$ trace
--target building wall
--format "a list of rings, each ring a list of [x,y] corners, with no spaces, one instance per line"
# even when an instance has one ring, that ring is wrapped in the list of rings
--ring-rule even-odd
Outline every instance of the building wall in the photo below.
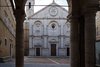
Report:
[[[37,56],[36,55],[36,47],[37,49],[38,45],[41,50],[41,56],[51,56],[51,44],[56,44],[56,55],[59,56],[67,56],[66,53],[68,47],[69,49],[70,39],[70,27],[69,29],[67,25],[71,26],[70,25],[70,24],[65,22],[67,21],[65,20],[59,21],[55,20],[55,22],[51,20],[47,21],[49,20],[41,20],[39,21],[34,21],[31,23],[30,21],[29,26],[29,32],[32,32],[30,33],[29,34],[29,55]],[[54,29],[56,30],[52,29],[52,24],[55,24],[56,25],[56,29]],[[61,22],[62,24],[59,26],[59,25]],[[65,30],[66,29],[68,30]]]
[[[12,55],[12,58],[15,54],[15,27],[16,29],[15,24],[16,26],[15,17],[14,19],[13,11],[11,7],[10,2],[9,0],[0,0],[0,7],[1,5],[0,10],[0,57],[5,57],[9,56],[10,58]]]
[[[57,5],[57,4],[56,3],[52,3],[53,6],[49,6],[46,7],[41,10],[33,15],[32,14],[29,18],[28,16],[29,28],[29,55],[32,56],[37,56],[36,53],[37,48],[40,48],[40,56],[51,56],[51,44],[56,44],[56,56],[67,56],[67,48],[70,48],[70,24],[66,19],[68,18],[66,18],[68,13],[67,10],[64,9],[60,6],[58,6],[60,5],[56,6],[53,5]],[[53,29],[53,23],[55,27]],[[54,13],[53,11],[54,9]]]
[[[28,28],[29,24],[26,20],[24,23],[24,55],[29,55],[29,26]]]

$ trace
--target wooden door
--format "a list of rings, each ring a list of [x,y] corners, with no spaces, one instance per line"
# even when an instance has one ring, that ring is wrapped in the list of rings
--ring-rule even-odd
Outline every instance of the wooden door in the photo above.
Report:
[[[40,56],[40,48],[36,48],[36,56]]]
[[[56,56],[56,44],[51,44],[51,56]]]

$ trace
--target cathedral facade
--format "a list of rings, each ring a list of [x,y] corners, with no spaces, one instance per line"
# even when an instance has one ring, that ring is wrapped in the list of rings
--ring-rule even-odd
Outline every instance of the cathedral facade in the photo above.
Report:
[[[27,21],[29,24],[28,23],[29,27],[28,25],[29,29],[29,56],[64,56],[66,57],[70,55],[70,24],[67,20],[67,16],[68,14],[67,10],[63,8],[59,5],[54,2],[52,3],[41,10],[37,12],[32,15],[28,16],[28,20]]]

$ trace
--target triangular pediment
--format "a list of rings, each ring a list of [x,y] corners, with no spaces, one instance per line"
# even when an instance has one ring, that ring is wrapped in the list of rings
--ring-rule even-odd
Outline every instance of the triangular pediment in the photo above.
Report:
[[[29,17],[28,16],[29,19],[34,18],[32,19],[37,18],[66,18],[68,14],[68,11],[64,8],[63,8],[59,5],[54,2],[50,4],[39,11],[35,13]]]

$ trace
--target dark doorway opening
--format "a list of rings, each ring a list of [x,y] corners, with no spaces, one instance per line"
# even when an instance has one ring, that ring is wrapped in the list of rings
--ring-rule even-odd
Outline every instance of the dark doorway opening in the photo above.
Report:
[[[67,56],[70,56],[70,48],[67,48]]]
[[[40,56],[40,48],[36,48],[36,56]]]
[[[56,56],[56,44],[51,44],[51,56]]]

